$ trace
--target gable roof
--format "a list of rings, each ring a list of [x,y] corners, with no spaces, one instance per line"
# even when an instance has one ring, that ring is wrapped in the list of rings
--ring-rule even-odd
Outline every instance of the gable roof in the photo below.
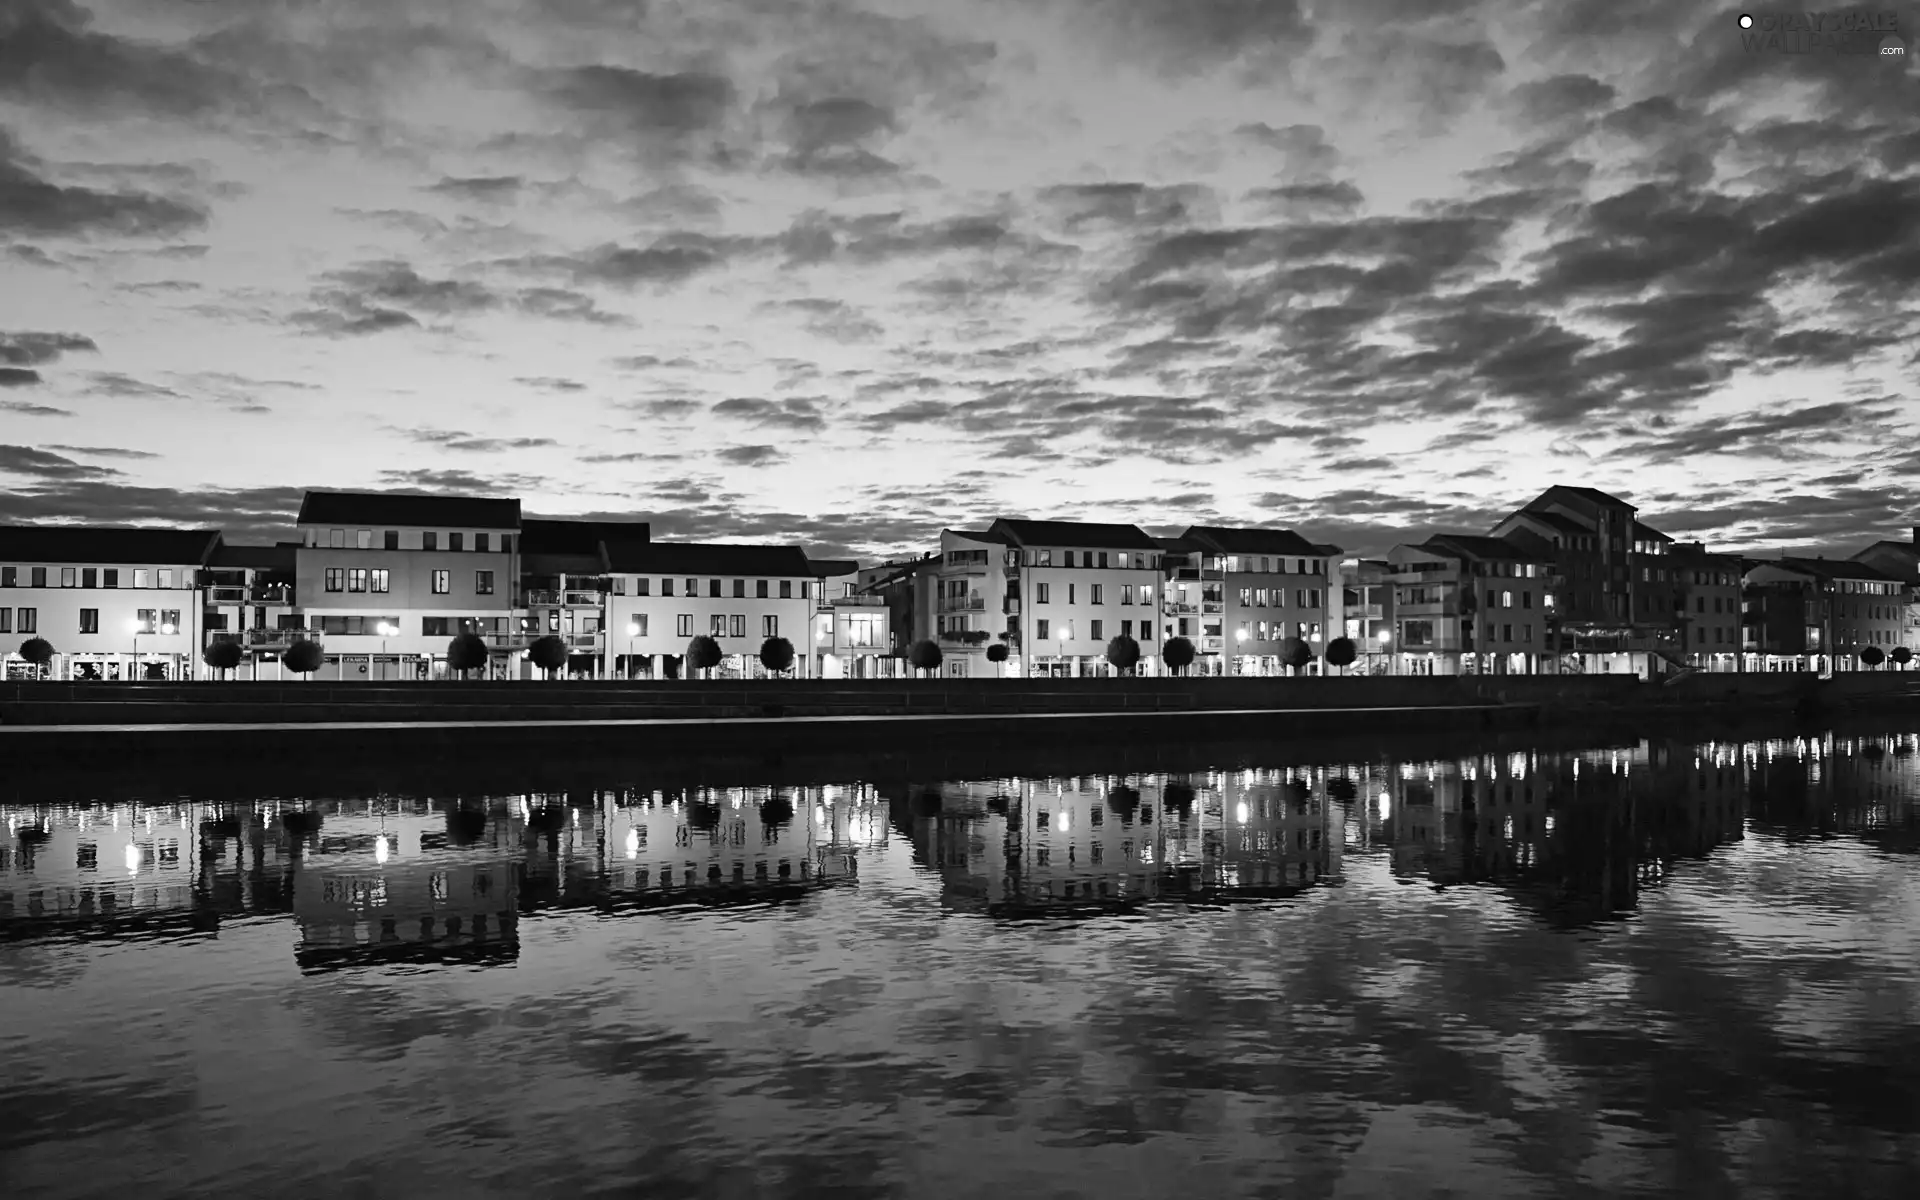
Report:
[[[57,563],[115,565],[205,565],[221,538],[220,530],[204,529],[37,525],[0,525],[0,559],[12,563]]]
[[[1902,578],[1862,563],[1845,560],[1782,557],[1774,560],[1759,560],[1754,565],[1759,567],[1774,566],[1827,581],[1836,580],[1906,583]]]
[[[843,560],[811,559],[809,565],[813,574],[821,579],[857,574],[861,568],[857,560]]]
[[[1669,542],[1675,541],[1672,537],[1636,520],[1632,524],[1633,536],[1637,539],[1646,540],[1648,539]]]
[[[1525,507],[1532,508],[1548,503],[1556,494],[1574,496],[1598,505],[1624,507],[1637,510],[1637,506],[1619,498],[1590,487],[1563,485],[1553,485]]]
[[[306,492],[297,520],[298,525],[376,526],[380,525],[459,529],[518,530],[521,523],[519,500],[385,492]]]
[[[1160,548],[1156,540],[1132,524],[1088,523],[1001,518],[993,522],[988,532],[1005,535],[1016,545],[1027,547],[1097,548],[1154,551]]]
[[[1412,548],[1443,554],[1447,554],[1474,561],[1546,561],[1545,557],[1531,552],[1505,538],[1475,535],[1442,533],[1434,535]]]
[[[1531,521],[1544,525],[1563,534],[1588,535],[1595,533],[1594,527],[1576,518],[1560,513],[1543,510],[1523,509],[1510,514],[1495,525],[1496,529],[1517,520]]]
[[[279,543],[270,546],[258,545],[236,545],[222,541],[215,548],[206,566],[217,568],[292,571],[296,569],[297,543]]]
[[[617,543],[607,545],[609,569],[615,573],[701,576],[752,576],[803,579],[814,577],[813,569],[803,550],[796,546],[676,543]]]
[[[601,521],[570,519],[522,518],[519,523],[522,553],[529,555],[562,555],[599,557],[601,543],[650,542],[650,523],[645,521]]]
[[[1182,535],[1183,539],[1192,540],[1221,554],[1240,555],[1253,554],[1311,556],[1326,556],[1340,553],[1339,548],[1312,543],[1294,531],[1281,529],[1190,526]]]

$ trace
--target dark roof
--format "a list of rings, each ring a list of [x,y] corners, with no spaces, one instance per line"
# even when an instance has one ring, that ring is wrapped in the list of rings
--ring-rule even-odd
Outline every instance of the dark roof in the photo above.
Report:
[[[808,560],[814,576],[820,578],[836,577],[858,573],[860,566],[857,560]]]
[[[1450,554],[1472,560],[1501,560],[1544,561],[1543,556],[1531,552],[1504,538],[1462,534],[1436,534],[1413,548],[1439,553]]]
[[[1637,538],[1659,540],[1669,542],[1675,541],[1672,537],[1636,520],[1632,523],[1633,535]]]
[[[1236,555],[1253,554],[1314,556],[1340,553],[1337,548],[1324,548],[1289,530],[1253,528],[1237,528],[1193,526],[1184,531],[1183,538],[1195,541],[1219,553]]]
[[[980,542],[1003,545],[1010,545],[1014,544],[1011,538],[992,529],[979,531],[949,529],[944,531],[954,536]]]
[[[599,557],[601,543],[650,542],[650,523],[643,521],[597,521],[569,519],[525,518],[519,521],[522,553],[530,555],[566,555]]]
[[[1702,561],[1718,561],[1724,563],[1741,561],[1741,555],[1730,553],[1721,553],[1708,550],[1704,543],[1694,542],[1675,542],[1668,552],[1671,557]]]
[[[518,530],[521,523],[519,499],[511,499],[373,492],[308,492],[305,496],[297,521],[299,525],[380,525],[460,529]]]
[[[1557,493],[1571,494],[1600,505],[1625,507],[1631,509],[1637,508],[1630,503],[1619,498],[1593,488],[1563,485],[1554,485],[1527,506],[1531,508],[1549,501]]]
[[[1591,534],[1595,532],[1594,528],[1581,521],[1563,514],[1543,510],[1524,509],[1516,511],[1497,524],[1503,524],[1515,518],[1524,518],[1536,521],[1566,533],[1583,534]]]
[[[278,543],[272,546],[231,544],[223,541],[216,548],[208,563],[208,567],[292,571],[296,569],[297,543]]]
[[[1782,557],[1774,560],[1759,560],[1756,565],[1774,565],[1825,580],[1843,579],[1898,583],[1909,582],[1900,577],[1861,563],[1836,559],[1811,559],[1792,557]]]
[[[204,565],[222,536],[218,530],[156,528],[37,525],[0,525],[0,562],[25,563]]]
[[[705,576],[751,576],[804,578],[813,577],[812,567],[804,552],[797,546],[671,543],[625,544],[607,546],[610,570],[616,573]]]
[[[1910,542],[1894,540],[1878,540],[1859,553],[1864,554],[1878,550],[1885,551],[1912,557],[1920,558],[1920,542]],[[1860,556],[1855,554],[1856,559]]]
[[[1132,550],[1156,550],[1160,548],[1156,540],[1134,525],[1001,518],[995,521],[989,531],[1005,535],[1021,546],[1074,548],[1087,547]]]

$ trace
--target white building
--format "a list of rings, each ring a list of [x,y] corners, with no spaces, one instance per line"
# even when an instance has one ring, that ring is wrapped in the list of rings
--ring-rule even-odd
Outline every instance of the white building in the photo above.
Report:
[[[293,608],[297,546],[291,542],[274,545],[236,545],[222,541],[201,573],[205,646],[228,640],[241,646],[242,659],[227,677],[242,679],[276,678],[280,669],[275,662],[262,660],[283,652],[293,641],[305,635],[297,631],[301,623]]]
[[[25,642],[44,639],[55,651],[47,672],[55,679],[192,678],[196,673],[202,637],[202,614],[197,576],[220,544],[219,531],[152,528],[0,525],[0,641],[8,677],[31,677],[39,672],[20,655]]]
[[[1168,584],[1167,624],[1179,636],[1188,636],[1200,655],[1212,657],[1214,672],[1241,675],[1282,675],[1282,646],[1290,638],[1298,638],[1315,656],[1305,671],[1315,674],[1325,671],[1323,657],[1328,643],[1341,634],[1345,612],[1339,572],[1340,547],[1315,543],[1289,530],[1192,526],[1176,541],[1188,549],[1188,561]]]
[[[984,546],[1000,545],[1004,550],[998,578],[1005,580],[1006,626],[1012,659],[1019,659],[1026,675],[1095,676],[1113,672],[1105,657],[1109,641],[1120,634],[1134,638],[1140,646],[1139,673],[1162,674],[1160,624],[1163,550],[1157,541],[1135,525],[997,519],[983,535],[962,535]],[[954,565],[943,561],[940,575],[952,593]],[[987,588],[995,576],[990,573],[980,581]]]
[[[611,593],[607,599],[607,672],[618,677],[662,678],[672,658],[675,672],[695,635],[712,636],[725,656],[714,677],[739,678],[765,675],[758,656],[766,639],[786,638],[794,647],[793,675],[806,677],[814,658],[815,577],[805,553],[797,546],[669,543],[607,545]]]
[[[815,614],[811,633],[812,675],[821,678],[894,678],[906,671],[905,661],[892,653],[891,607],[885,596],[870,590],[862,579],[864,571],[852,560],[815,560],[812,564],[817,581]]]

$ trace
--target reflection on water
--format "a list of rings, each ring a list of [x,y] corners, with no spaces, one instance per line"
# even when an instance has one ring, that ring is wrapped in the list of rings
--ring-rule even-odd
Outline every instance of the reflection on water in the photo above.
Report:
[[[633,782],[550,795],[316,797],[242,804],[193,801],[7,807],[0,865],[0,1177],[9,1195],[208,1194],[496,1195],[981,1196],[1011,1188],[1051,1196],[1166,1195],[1920,1195],[1920,736],[1901,734],[1745,743],[1686,743],[1099,776],[960,780],[659,789]]]

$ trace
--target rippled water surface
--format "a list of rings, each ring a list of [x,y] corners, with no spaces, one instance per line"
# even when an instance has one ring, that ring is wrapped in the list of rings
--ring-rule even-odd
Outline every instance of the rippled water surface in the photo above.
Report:
[[[1325,762],[1223,754],[1213,769],[1113,776],[978,779],[654,787],[643,774],[564,794],[11,803],[0,862],[0,1193],[10,1197],[332,1196],[1109,1197],[1920,1196],[1920,736],[1901,733],[1753,743],[1668,742],[1413,761]]]

